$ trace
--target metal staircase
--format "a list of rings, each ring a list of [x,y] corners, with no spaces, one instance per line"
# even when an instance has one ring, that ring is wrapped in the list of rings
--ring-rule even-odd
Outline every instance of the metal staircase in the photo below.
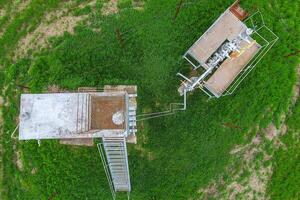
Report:
[[[110,186],[114,198],[115,196],[115,192],[119,191],[123,191],[130,192],[131,190],[129,171],[127,155],[126,141],[124,137],[103,137],[103,143],[98,144],[98,147],[100,154],[105,170]]]

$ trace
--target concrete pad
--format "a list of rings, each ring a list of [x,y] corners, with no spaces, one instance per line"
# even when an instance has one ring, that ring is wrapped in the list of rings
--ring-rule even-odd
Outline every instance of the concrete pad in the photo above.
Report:
[[[20,116],[19,139],[21,140],[38,139],[59,139],[82,138],[109,137],[122,136],[126,130],[126,125],[112,127],[112,113],[119,111],[123,109],[123,112],[127,112],[125,92],[119,91],[117,92],[102,92],[80,93],[62,93],[40,94],[21,94]],[[118,105],[114,104],[115,100],[118,101],[122,99],[122,107],[113,107]],[[100,108],[97,101],[100,99],[106,102],[105,106],[100,104]],[[94,106],[91,100],[92,98],[97,99]],[[91,117],[92,113],[95,118],[93,123]],[[94,111],[99,112],[96,116]]]

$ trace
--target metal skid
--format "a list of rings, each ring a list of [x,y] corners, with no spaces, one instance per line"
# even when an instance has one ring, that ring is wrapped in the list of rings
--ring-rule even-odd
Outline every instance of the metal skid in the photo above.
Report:
[[[201,61],[191,54],[191,49],[204,37],[204,33],[194,44],[183,56],[193,67],[193,70],[197,70],[200,66],[204,68],[204,73],[197,77],[191,77],[189,78],[184,75],[180,73],[176,74],[183,80],[181,85],[177,91],[182,95],[184,90],[188,92],[195,90],[197,88],[199,88],[206,94],[211,98],[215,97],[217,98],[228,95],[232,94],[240,84],[266,54],[273,46],[276,42],[278,40],[278,36],[266,26],[262,15],[260,11],[257,11],[249,17],[243,22],[248,28],[240,33],[236,38],[231,41],[226,41],[208,58],[206,62]],[[251,45],[252,38],[256,38],[261,41],[258,43],[261,47],[255,56],[249,60],[245,66],[238,74],[233,81],[225,91],[220,94],[216,92],[206,85],[205,86],[205,81],[209,78],[212,73],[217,70],[221,63],[226,59],[232,59],[229,55],[233,52],[242,53],[240,52],[244,50],[240,47],[240,42],[245,42]],[[214,23],[211,27],[215,25],[220,19],[224,14],[224,12]],[[255,21],[254,17],[259,19],[259,21]]]

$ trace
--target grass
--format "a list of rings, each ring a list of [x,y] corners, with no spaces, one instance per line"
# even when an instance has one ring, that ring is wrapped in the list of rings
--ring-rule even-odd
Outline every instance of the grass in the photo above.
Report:
[[[81,86],[95,86],[100,87],[106,84],[138,84],[138,112],[164,110],[170,102],[181,101],[176,92],[179,82],[175,75],[179,71],[186,71],[190,66],[180,57],[232,2],[228,1],[192,1],[184,6],[175,21],[173,20],[178,0],[162,1],[146,1],[144,11],[128,9],[129,5],[125,2],[119,6],[121,10],[118,15],[103,16],[98,12],[90,14],[91,25],[77,27],[74,35],[66,34],[61,37],[52,39],[52,48],[44,50],[30,58],[25,58],[14,63],[11,59],[16,42],[29,30],[19,27],[36,27],[43,14],[59,5],[55,0],[51,5],[41,1],[32,1],[31,5],[25,10],[9,25],[0,41],[0,59],[5,62],[5,69],[1,72],[0,85],[4,89],[2,93],[9,105],[3,108],[4,123],[2,141],[3,151],[3,199],[110,199],[110,192],[96,147],[90,148],[77,148],[59,145],[57,141],[43,141],[40,148],[34,141],[26,142],[17,142],[10,139],[10,133],[15,127],[18,114],[19,96],[22,91],[19,85],[29,87],[29,92],[41,92],[46,90],[47,86],[55,84],[72,91]],[[188,96],[188,111],[169,117],[151,120],[139,124],[138,146],[129,145],[129,163],[133,190],[131,194],[132,199],[179,199],[196,198],[197,191],[224,172],[230,157],[229,152],[233,146],[251,139],[250,129],[257,126],[264,127],[272,121],[281,122],[280,116],[287,110],[296,78],[295,68],[299,61],[297,56],[285,57],[299,48],[299,19],[296,12],[299,7],[296,1],[287,4],[282,0],[271,2],[254,0],[244,2],[244,6],[252,12],[258,8],[263,12],[266,23],[280,38],[278,42],[257,67],[244,81],[234,95],[207,102],[207,97],[198,90]],[[16,150],[21,152],[24,168],[21,172],[14,163]],[[222,127],[222,123],[231,123],[241,127],[241,130]],[[122,40],[116,37],[117,29],[122,34]],[[94,32],[91,28],[101,28],[101,33]],[[86,13],[88,9],[78,10],[77,14]],[[32,175],[32,169],[38,170]],[[98,6],[104,5],[99,1]]]
[[[0,46],[2,47],[0,50],[0,57],[2,58],[0,62],[3,66],[6,62],[4,62],[12,56],[12,52],[17,43],[20,39],[22,37],[28,32],[34,30],[39,23],[44,13],[53,9],[57,8],[59,5],[59,1],[57,0],[46,1],[40,0],[33,0],[23,12],[17,14],[11,23],[7,26],[5,31],[0,40]],[[3,18],[4,19],[9,18],[9,13]],[[10,10],[10,7],[7,9]]]
[[[285,147],[282,147],[275,153],[274,170],[271,180],[268,186],[268,192],[272,195],[270,195],[272,199],[298,199],[300,195],[299,189],[300,185],[299,176],[300,178],[299,148],[300,144],[299,139],[299,133],[295,134],[289,132],[281,138]]]
[[[295,106],[293,114],[289,117],[287,121],[288,128],[289,132],[281,137],[281,141],[283,142],[283,146],[276,152],[274,158],[275,158],[274,165],[274,172],[271,180],[269,184],[268,189],[272,199],[296,199],[300,197],[300,191],[299,193],[300,183],[300,165],[299,161],[300,157],[299,148],[300,147],[299,134],[300,126],[299,128],[300,110],[300,105],[299,99]]]

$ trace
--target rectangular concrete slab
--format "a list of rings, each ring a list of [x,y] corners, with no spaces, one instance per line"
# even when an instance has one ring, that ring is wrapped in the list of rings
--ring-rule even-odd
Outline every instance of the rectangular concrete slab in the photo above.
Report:
[[[82,95],[74,93],[72,94],[63,94],[56,93],[52,94],[22,94],[21,97],[20,124],[19,131],[19,135],[20,139],[28,139],[45,137],[46,138],[52,137],[57,138],[63,137],[63,135],[72,134],[77,133],[78,113],[78,105]]]
[[[21,97],[20,115],[19,140],[38,139],[85,138],[90,138],[106,136],[122,135],[126,130],[122,127],[117,127],[108,129],[104,122],[103,128],[95,129],[91,129],[91,99],[93,96],[106,98],[107,97],[119,99],[121,96],[123,99],[127,92],[94,92],[90,93],[62,93],[40,94],[22,94]],[[128,112],[125,108],[124,112]],[[106,113],[102,114],[106,116]]]

